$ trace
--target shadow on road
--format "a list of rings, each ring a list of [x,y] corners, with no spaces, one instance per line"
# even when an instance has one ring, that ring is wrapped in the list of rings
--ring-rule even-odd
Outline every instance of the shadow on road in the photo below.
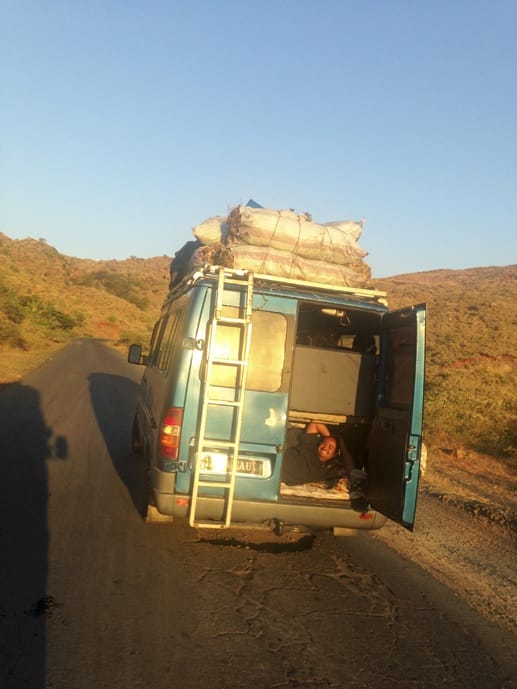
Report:
[[[48,551],[47,501],[48,489],[46,459],[65,459],[67,454],[67,440],[61,437],[51,444],[52,429],[46,426],[41,409],[39,392],[30,386],[17,384],[0,385],[0,478],[2,487],[0,491],[0,550],[2,563],[0,570],[0,685],[5,688],[30,687],[36,689],[45,686],[46,619],[52,612],[52,608],[57,602],[47,594]]]
[[[122,481],[127,488],[130,496],[139,514],[144,518],[147,510],[145,466],[142,459],[132,452],[130,438],[139,385],[128,377],[103,373],[94,373],[89,376],[90,395],[95,415],[113,465]]]

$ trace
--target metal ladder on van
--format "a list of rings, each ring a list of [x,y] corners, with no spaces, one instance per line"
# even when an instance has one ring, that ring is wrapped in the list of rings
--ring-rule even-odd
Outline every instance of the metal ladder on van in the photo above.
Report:
[[[202,401],[200,425],[195,456],[195,463],[189,521],[190,527],[217,528],[226,528],[230,526],[232,513],[244,406],[244,396],[246,385],[252,328],[253,282],[253,272],[243,272],[244,280],[226,274],[225,269],[221,267],[218,272],[218,279],[215,298],[216,303],[209,329],[207,347],[206,370],[204,392]],[[201,488],[220,488],[224,490],[223,516],[221,520],[201,520],[197,518],[198,500]],[[222,407],[232,407],[233,411],[229,438],[222,440],[207,439],[206,434],[207,420],[210,412]],[[223,400],[212,396],[213,377],[214,367],[227,366],[236,369],[236,382],[233,400]],[[203,457],[208,448],[213,451],[219,448],[228,454],[225,480],[203,480]],[[237,359],[222,358],[217,356],[216,339],[219,326],[227,326],[237,329],[238,343]],[[239,299],[238,316],[232,317],[223,314],[223,300],[225,289],[228,284],[245,285],[244,299]]]

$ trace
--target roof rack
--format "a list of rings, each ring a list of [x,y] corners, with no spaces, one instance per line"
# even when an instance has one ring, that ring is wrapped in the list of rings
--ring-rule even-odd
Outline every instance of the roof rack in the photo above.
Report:
[[[385,304],[387,292],[374,289],[353,287],[338,285],[330,285],[322,283],[294,279],[266,274],[254,273],[255,284],[266,283],[282,287],[290,287],[313,291],[350,295]],[[165,300],[164,305],[186,291],[201,279],[206,278],[218,278],[221,266],[206,263],[203,267],[187,275],[178,283],[172,287]],[[249,271],[245,269],[225,268],[225,276],[235,279],[247,279]]]

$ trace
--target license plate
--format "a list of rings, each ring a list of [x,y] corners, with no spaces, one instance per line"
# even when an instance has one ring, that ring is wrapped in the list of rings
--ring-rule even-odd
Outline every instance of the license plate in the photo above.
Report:
[[[237,464],[237,473],[241,474],[259,476],[264,476],[264,462],[259,460],[251,459],[245,459],[239,458]]]
[[[269,460],[240,457],[237,462],[237,475],[248,476],[266,477],[270,475],[271,469]],[[200,468],[202,474],[226,474],[228,459],[226,455],[221,453],[204,453],[201,458],[201,464]]]

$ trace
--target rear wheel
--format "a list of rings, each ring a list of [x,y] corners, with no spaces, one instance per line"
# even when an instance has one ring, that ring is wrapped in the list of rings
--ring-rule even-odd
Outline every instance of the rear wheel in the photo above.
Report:
[[[131,448],[134,454],[142,455],[142,443],[138,426],[137,420],[135,415],[133,422],[132,430],[131,435]]]
[[[152,463],[148,452],[145,453],[146,459],[146,497],[147,509],[145,519],[146,523],[150,524],[165,523],[173,523],[173,516],[165,515],[159,512],[155,502],[151,478],[152,474]]]

